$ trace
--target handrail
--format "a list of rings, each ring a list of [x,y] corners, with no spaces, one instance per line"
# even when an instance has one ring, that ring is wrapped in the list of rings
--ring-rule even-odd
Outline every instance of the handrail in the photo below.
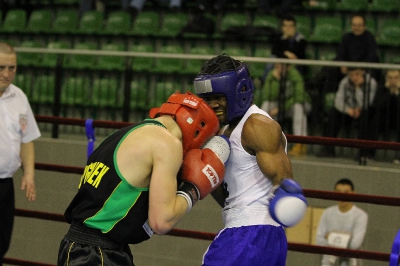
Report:
[[[177,59],[193,59],[208,60],[216,55],[183,54],[181,53],[168,53],[146,52],[118,51],[90,50],[66,49],[31,48],[25,47],[15,47],[16,52],[27,53],[40,53],[63,54],[99,55],[104,56],[136,57],[166,58]],[[236,59],[246,62],[273,63],[281,62],[281,63],[305,65],[320,66],[333,66],[340,67],[342,66],[381,69],[400,69],[400,64],[376,63],[350,62],[342,61],[328,61],[322,60],[300,59],[293,59],[271,58],[259,57],[235,56]]]

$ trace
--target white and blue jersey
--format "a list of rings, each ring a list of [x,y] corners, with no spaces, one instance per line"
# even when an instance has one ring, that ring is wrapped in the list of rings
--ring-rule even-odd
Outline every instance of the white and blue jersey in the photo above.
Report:
[[[245,266],[262,265],[281,266],[285,265],[287,250],[287,241],[283,228],[271,218],[268,208],[269,205],[268,196],[273,186],[272,182],[261,171],[257,164],[256,157],[246,152],[241,143],[241,136],[244,124],[251,115],[256,113],[264,115],[272,119],[267,113],[256,106],[252,105],[230,135],[231,151],[230,157],[226,165],[226,170],[223,184],[228,193],[224,208],[222,213],[224,225],[224,229],[219,232],[215,239],[206,252],[203,258],[203,266],[219,265],[230,266],[236,265]]]

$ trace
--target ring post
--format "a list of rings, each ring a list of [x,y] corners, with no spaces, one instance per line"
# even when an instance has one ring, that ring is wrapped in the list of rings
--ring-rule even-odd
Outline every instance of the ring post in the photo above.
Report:
[[[399,230],[395,238],[392,246],[392,250],[390,255],[390,259],[389,266],[399,266],[398,260],[399,262],[400,248],[400,230]]]
[[[93,123],[93,119],[87,119],[85,122],[86,135],[88,139],[87,156],[88,157],[90,156],[94,149],[94,143],[95,139],[94,132]]]

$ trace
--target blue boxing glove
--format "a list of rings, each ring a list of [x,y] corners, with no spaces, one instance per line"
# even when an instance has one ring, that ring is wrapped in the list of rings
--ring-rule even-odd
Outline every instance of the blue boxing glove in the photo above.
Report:
[[[295,181],[292,179],[284,178],[281,183],[273,188],[270,195],[269,209],[271,216],[276,222],[285,227],[291,227],[299,223],[304,216],[306,212],[307,208],[307,201],[303,193],[301,186]]]

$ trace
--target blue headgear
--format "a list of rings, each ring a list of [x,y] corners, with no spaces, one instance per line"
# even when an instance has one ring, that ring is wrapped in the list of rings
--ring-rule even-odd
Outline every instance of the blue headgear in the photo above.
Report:
[[[200,73],[194,80],[194,86],[196,94],[201,97],[205,97],[209,94],[217,94],[219,93],[224,94],[227,100],[228,110],[228,122],[232,122],[243,116],[251,105],[253,100],[254,86],[249,74],[246,64],[242,63],[237,69],[215,74],[204,74]],[[246,86],[246,90],[242,91],[242,86]]]

